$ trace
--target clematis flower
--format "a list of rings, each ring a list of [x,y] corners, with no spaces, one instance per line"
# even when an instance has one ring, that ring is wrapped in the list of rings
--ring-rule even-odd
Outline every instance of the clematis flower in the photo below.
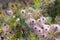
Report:
[[[29,25],[35,25],[36,24],[36,20],[32,18],[31,17],[28,21]]]
[[[44,17],[39,18],[41,19],[37,19],[37,23],[42,25],[43,24],[47,23],[46,22],[46,18]]]
[[[9,31],[9,27],[8,24],[3,24],[1,28],[3,31],[4,32]]]
[[[14,15],[13,14],[13,11],[11,9],[7,9],[9,10],[6,10],[6,13],[10,16]]]
[[[49,40],[56,40],[56,38],[55,37],[51,37],[51,39]]]
[[[37,24],[42,27],[44,24],[41,19],[37,19]]]
[[[46,22],[46,18],[44,17],[42,17],[40,18],[43,23],[45,24]]]
[[[43,31],[38,25],[34,25],[33,30],[35,34],[39,36],[40,35],[41,35]]]
[[[25,14],[26,11],[25,10],[21,10],[21,14]]]
[[[50,26],[48,25],[44,25],[44,32],[47,32],[47,34],[50,30]]]
[[[46,34],[42,34],[41,36],[40,34],[41,38],[45,38],[46,36]]]
[[[60,31],[60,26],[57,24],[52,24],[51,27],[52,30],[55,31]]]

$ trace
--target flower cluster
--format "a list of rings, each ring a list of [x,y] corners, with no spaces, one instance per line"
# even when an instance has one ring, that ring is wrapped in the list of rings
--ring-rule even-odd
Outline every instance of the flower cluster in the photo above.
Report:
[[[50,25],[46,24],[46,18],[44,17],[40,17],[40,18],[36,20],[32,18],[31,17],[28,21],[28,25],[29,23],[30,27],[35,34],[41,39],[39,40],[45,40],[48,39],[46,38],[50,36],[50,37],[55,35],[50,35],[52,34],[51,31],[53,31],[53,34],[58,31],[60,31],[60,25],[56,24],[52,24]],[[51,40],[55,39],[57,38],[53,38]]]

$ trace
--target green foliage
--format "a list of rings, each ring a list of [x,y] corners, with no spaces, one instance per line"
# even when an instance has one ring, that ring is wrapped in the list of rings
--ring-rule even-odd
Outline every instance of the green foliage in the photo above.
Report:
[[[47,21],[46,19],[46,23],[50,25],[52,20],[51,17],[46,17]]]
[[[0,22],[0,26],[2,26],[2,22]]]
[[[39,9],[41,6],[41,2],[40,4],[39,0],[34,0],[34,5],[31,6],[35,9]]]
[[[55,19],[55,18],[60,11],[60,2],[57,1],[59,0],[56,0],[54,5],[51,7],[49,7],[49,11],[48,9],[49,13],[49,14],[52,18],[52,21],[56,20]],[[53,4],[49,5],[51,6]]]
[[[28,40],[39,40],[39,39],[33,32],[29,32],[27,39]]]
[[[25,18],[24,17],[19,11],[17,7],[15,5],[16,14],[17,12],[19,19],[20,17],[20,22],[17,26],[16,25],[17,29],[15,27],[15,32],[16,30],[14,37],[19,39],[22,38],[24,39],[25,37],[27,40],[28,36],[27,34],[31,33],[30,32],[30,30],[29,25],[25,22]],[[25,30],[21,28],[26,28]],[[12,25],[14,22],[16,21],[13,21]],[[16,20],[14,19],[13,19],[11,20]],[[24,26],[25,27],[23,27],[23,26]],[[31,35],[32,34],[30,34],[30,35]]]

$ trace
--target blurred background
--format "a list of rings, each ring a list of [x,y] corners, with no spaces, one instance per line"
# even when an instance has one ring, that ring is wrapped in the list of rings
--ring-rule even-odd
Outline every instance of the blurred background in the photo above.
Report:
[[[50,25],[53,24],[59,24],[60,26],[60,0],[0,0],[0,40],[38,40],[40,39],[36,36],[38,35],[36,35],[32,32],[30,31],[29,26],[26,22],[26,20],[32,17],[32,18],[37,19],[41,17],[42,16],[46,17],[47,21],[45,22]],[[58,35],[58,34],[54,35],[52,33],[50,38],[53,36],[57,38],[59,38]],[[47,39],[45,40],[50,40],[47,36]],[[60,31],[59,33],[60,36]],[[23,11],[22,12],[22,10],[23,10]],[[24,13],[25,13],[25,14],[24,15]],[[60,40],[60,39],[59,39],[59,40]]]

